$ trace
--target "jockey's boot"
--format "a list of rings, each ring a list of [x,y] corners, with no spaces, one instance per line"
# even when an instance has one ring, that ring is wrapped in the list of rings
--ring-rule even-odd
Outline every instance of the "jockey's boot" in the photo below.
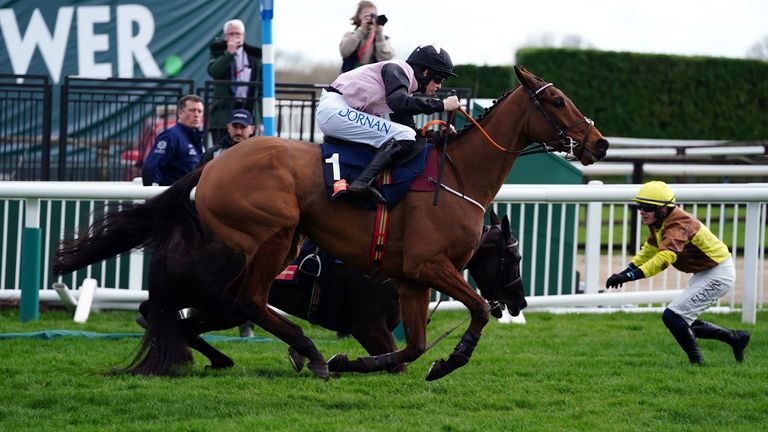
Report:
[[[363,171],[358,178],[353,181],[347,188],[348,196],[364,201],[386,204],[386,200],[380,192],[372,186],[373,181],[378,177],[381,172],[393,165],[401,159],[409,154],[414,147],[416,143],[415,141],[399,141],[392,139],[381,146],[375,154],[373,159]]]
[[[669,309],[665,309],[662,318],[670,332],[687,355],[691,365],[700,365],[704,363],[702,355],[696,342],[694,332],[684,319],[674,312]]]
[[[691,328],[697,338],[718,340],[726,343],[730,345],[733,351],[734,356],[737,362],[742,362],[744,358],[744,351],[748,344],[751,336],[749,332],[737,330],[731,330],[720,327],[705,321],[697,320],[692,323]]]

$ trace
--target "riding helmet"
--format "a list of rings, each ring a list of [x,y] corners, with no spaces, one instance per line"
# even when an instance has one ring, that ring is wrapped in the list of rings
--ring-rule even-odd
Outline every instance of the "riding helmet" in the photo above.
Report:
[[[411,65],[417,65],[428,68],[446,77],[451,76],[458,77],[453,71],[453,63],[448,53],[441,48],[431,44],[417,47],[409,56],[406,62]]]
[[[651,181],[644,184],[633,199],[634,202],[654,205],[662,207],[676,207],[675,195],[671,188],[664,182],[660,181]]]

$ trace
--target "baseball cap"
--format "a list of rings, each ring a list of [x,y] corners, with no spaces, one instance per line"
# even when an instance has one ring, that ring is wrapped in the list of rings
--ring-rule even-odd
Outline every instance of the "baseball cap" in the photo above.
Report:
[[[254,126],[254,121],[251,113],[244,109],[237,109],[232,111],[228,123],[232,124],[237,123],[246,126]]]

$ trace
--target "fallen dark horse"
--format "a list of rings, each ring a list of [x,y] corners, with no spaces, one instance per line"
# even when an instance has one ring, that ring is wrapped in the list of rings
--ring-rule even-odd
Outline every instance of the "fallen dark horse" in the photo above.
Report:
[[[149,287],[150,299],[140,305],[146,331],[140,349],[131,364],[121,371],[143,375],[167,375],[175,366],[190,362],[192,358],[188,348],[196,349],[209,359],[211,368],[226,368],[234,365],[234,361],[198,336],[202,333],[234,327],[248,320],[241,308],[225,291],[228,285],[243,269],[243,258],[218,241],[209,239],[205,245],[191,250],[186,250],[181,233],[171,235],[168,247],[153,251],[149,272]],[[366,273],[353,267],[323,259],[324,271],[318,279],[297,271],[297,283],[275,281],[269,295],[269,304],[287,313],[332,330],[351,334],[372,355],[388,353],[397,349],[392,332],[400,320],[398,293],[392,281],[371,279]],[[490,226],[484,227],[482,240],[475,255],[467,267],[484,296],[491,304],[493,313],[500,316],[503,305],[497,301],[512,297],[524,302],[519,266],[520,258],[517,242],[511,234],[506,216],[501,221],[493,212]],[[120,229],[100,230],[96,227],[86,236],[62,244],[53,263],[56,273],[67,273],[85,265],[81,259],[91,262],[98,256],[112,256],[121,252],[110,248],[93,254],[94,245],[116,245],[124,248],[126,244],[108,240],[121,234]],[[354,371],[358,367],[342,355],[332,358],[328,366],[333,372]],[[289,358],[295,371],[300,371],[304,364],[304,357],[289,347]],[[193,312],[183,319],[178,311],[185,308],[193,308]],[[396,372],[404,370],[406,365],[396,365],[387,371]],[[161,332],[154,323],[164,323]]]

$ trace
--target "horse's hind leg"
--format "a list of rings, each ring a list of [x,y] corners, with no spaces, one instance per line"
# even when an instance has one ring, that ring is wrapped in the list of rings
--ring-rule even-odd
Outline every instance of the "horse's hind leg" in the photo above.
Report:
[[[304,335],[302,329],[266,306],[267,300],[273,279],[283,270],[282,266],[296,238],[290,230],[284,229],[274,235],[260,246],[258,250],[247,260],[246,280],[247,284],[240,293],[239,298],[243,300],[243,310],[252,322],[280,339],[310,361],[308,367],[318,377],[327,380],[329,376],[328,367],[324,359],[311,340]]]

